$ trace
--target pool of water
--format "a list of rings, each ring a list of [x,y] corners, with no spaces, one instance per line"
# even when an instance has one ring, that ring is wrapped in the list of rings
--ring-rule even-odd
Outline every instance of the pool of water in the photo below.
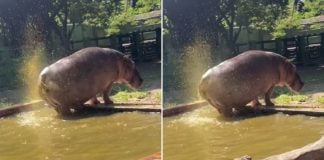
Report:
[[[0,160],[27,159],[40,159],[44,160],[48,159],[63,160],[93,160],[112,159],[117,160],[138,159],[154,153],[160,151],[160,147],[161,143],[160,139],[161,135],[160,130],[160,114],[154,113],[141,113],[137,112],[121,113],[116,113],[108,115],[97,115],[84,117],[71,120],[64,120],[58,117],[54,110],[48,107],[37,110],[28,112],[24,112],[12,117],[0,119]]]
[[[324,118],[318,118],[299,115],[291,116],[283,114],[277,114],[269,116],[263,116],[238,120],[226,121],[220,117],[214,108],[207,106],[200,109],[185,114],[167,118],[164,119],[164,160],[188,160],[207,159],[228,160],[248,155],[252,156],[253,159],[259,159],[289,151],[293,149],[299,148],[307,144],[318,140],[324,133]]]

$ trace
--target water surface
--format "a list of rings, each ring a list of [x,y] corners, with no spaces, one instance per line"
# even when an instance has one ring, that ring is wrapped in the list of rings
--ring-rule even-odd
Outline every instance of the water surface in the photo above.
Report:
[[[324,118],[317,118],[299,115],[294,116],[290,116],[283,114],[279,114],[232,121],[226,121],[220,117],[214,108],[207,106],[206,107],[181,115],[164,119],[164,160],[195,160],[199,159],[214,160],[229,160],[246,155],[250,155],[254,159],[259,159],[263,158],[295,149],[317,140],[324,134]]]
[[[93,116],[71,120],[64,120],[58,117],[53,109],[47,108],[43,108],[35,111],[21,113],[14,117],[4,118],[0,118],[0,160],[7,160],[39,159],[43,160],[50,159],[61,160],[96,160],[111,159],[118,160],[137,159],[154,153],[160,150],[160,114],[152,113],[141,113],[137,112],[123,113],[117,113],[109,115]]]

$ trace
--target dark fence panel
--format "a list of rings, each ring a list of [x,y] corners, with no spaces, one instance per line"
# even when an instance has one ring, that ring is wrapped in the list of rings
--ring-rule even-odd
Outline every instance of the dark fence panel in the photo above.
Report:
[[[114,36],[104,37],[100,37],[83,40],[75,41],[71,41],[72,50],[77,50],[83,48],[92,46],[105,47],[116,49],[122,52],[131,56],[134,61],[146,61],[161,60],[161,28],[157,28],[153,30],[140,31],[124,34]]]
[[[254,49],[270,51],[275,52],[284,56],[291,60],[298,65],[306,65],[321,62],[324,60],[324,32],[319,34],[314,34],[310,35],[298,36],[290,38],[287,38],[272,40],[253,42],[240,44],[236,44],[236,50],[237,54],[245,51]]]

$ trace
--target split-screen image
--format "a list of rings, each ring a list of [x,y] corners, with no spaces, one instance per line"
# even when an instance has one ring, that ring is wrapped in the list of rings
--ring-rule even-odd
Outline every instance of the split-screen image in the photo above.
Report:
[[[324,118],[324,18],[324,0],[285,0],[273,1],[261,0],[257,1],[247,0],[155,0],[1,0],[0,5],[0,86],[0,160],[30,159],[51,160],[257,160],[324,160]]]

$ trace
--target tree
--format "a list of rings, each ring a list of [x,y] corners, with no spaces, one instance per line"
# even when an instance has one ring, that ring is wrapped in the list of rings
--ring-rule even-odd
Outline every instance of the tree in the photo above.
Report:
[[[320,5],[321,1],[322,0],[314,0],[312,1],[305,1],[302,11],[303,12],[295,12],[295,3],[291,2],[286,12],[276,21],[274,29],[272,33],[273,38],[280,38],[286,36],[292,35],[304,29],[305,29],[301,24],[301,20],[317,16],[324,14],[324,8]],[[312,25],[310,29],[313,29],[320,28],[320,25]]]
[[[108,28],[107,33],[110,28],[114,29],[129,25],[135,22],[131,18],[133,15],[153,10],[159,8],[159,0],[140,0],[136,3],[136,7],[134,9],[128,4],[129,0],[50,0],[2,0],[0,3],[0,27],[3,33],[6,37],[8,41],[8,45],[13,49],[18,48],[23,44],[23,34],[27,24],[32,23],[41,31],[38,32],[40,39],[38,40],[44,42],[49,50],[52,50],[53,38],[53,32],[60,41],[61,46],[67,50],[70,50],[70,42],[72,34],[76,25],[86,25],[95,27]]]
[[[166,16],[171,23],[167,24],[167,29],[169,27],[172,38],[180,43],[180,45],[191,43],[196,34],[201,34],[212,46],[217,45],[217,38],[221,39],[220,43],[225,42],[225,44],[233,54],[235,51],[235,44],[242,27],[253,27],[258,29],[267,30],[273,29],[276,20],[286,8],[287,0],[274,1],[262,0],[203,0],[205,2],[193,0],[169,0],[164,3]]]

